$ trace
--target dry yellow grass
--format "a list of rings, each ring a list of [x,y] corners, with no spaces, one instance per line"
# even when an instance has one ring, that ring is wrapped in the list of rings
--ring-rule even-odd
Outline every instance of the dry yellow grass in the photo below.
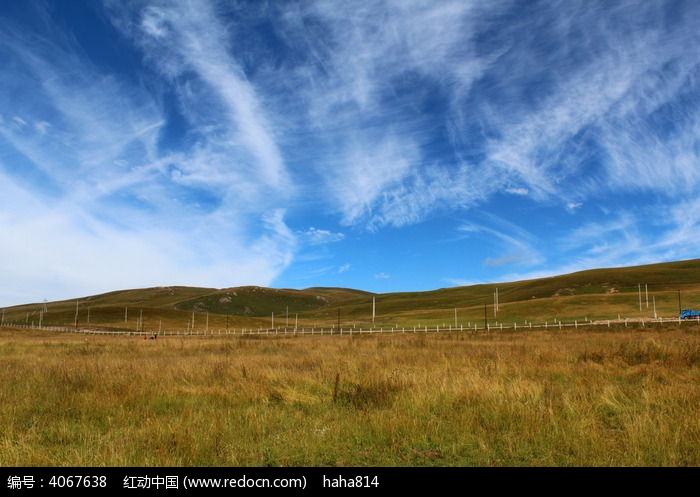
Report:
[[[116,336],[106,337],[0,330],[0,466],[117,466],[430,466],[683,466],[700,464],[700,332],[686,325],[681,329],[632,329],[568,332],[406,334],[365,336],[169,337],[153,340]]]

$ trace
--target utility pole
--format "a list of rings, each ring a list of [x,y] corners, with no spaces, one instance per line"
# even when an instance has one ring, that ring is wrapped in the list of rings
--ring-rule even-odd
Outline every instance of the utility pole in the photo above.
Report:
[[[272,312],[271,319],[271,326],[273,330],[274,328],[274,312]]]
[[[487,305],[485,302],[484,307],[484,330],[488,329],[487,328]]]
[[[645,289],[646,305],[647,310],[649,307],[648,290],[648,284],[645,283]]]
[[[657,316],[655,302],[655,296],[653,296],[653,305],[654,319],[657,319]]]
[[[642,309],[641,290],[641,284],[638,284],[638,288],[639,302],[639,310],[641,313]]]
[[[289,319],[288,304],[286,307],[286,323],[285,328],[288,328],[289,326]]]
[[[454,313],[454,318],[455,328],[457,328],[457,309],[455,306]]]
[[[136,331],[143,331],[143,312],[141,308],[140,310],[139,325],[139,329]]]
[[[87,320],[87,324],[90,324],[90,308],[88,305]]]
[[[125,325],[128,321],[128,307],[125,306]]]
[[[678,293],[678,311],[680,315],[681,309],[681,293],[679,288]]]
[[[376,305],[376,301],[374,296],[373,298],[372,313],[372,322],[374,325],[375,319]]]
[[[338,330],[340,330],[340,310],[338,307],[337,314],[337,322]]]
[[[294,330],[297,331],[298,325],[298,314],[295,314],[295,325]]]
[[[76,309],[74,321],[75,328],[77,329],[78,325],[78,318],[79,306],[79,302],[80,301],[76,300]]]

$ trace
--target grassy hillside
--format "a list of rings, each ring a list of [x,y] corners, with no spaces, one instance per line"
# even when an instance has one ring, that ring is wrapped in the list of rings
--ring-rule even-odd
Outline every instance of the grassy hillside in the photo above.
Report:
[[[525,321],[607,319],[621,317],[653,317],[655,303],[657,315],[676,316],[678,311],[678,295],[680,290],[683,306],[700,307],[700,260],[685,261],[633,267],[589,270],[553,277],[505,283],[476,285],[423,292],[407,292],[376,295],[376,323],[407,325],[453,323],[456,308],[458,324],[477,321],[484,322],[485,307],[488,321],[514,322]],[[333,321],[339,308],[342,321],[349,322],[367,323],[371,321],[372,295],[339,303],[335,308],[320,308],[306,315]],[[495,316],[493,310],[493,296],[497,287],[499,294],[499,311]],[[641,288],[642,311],[639,310],[639,292]]]
[[[42,304],[36,303],[3,309],[3,321],[17,324],[70,325],[76,323],[76,301],[78,301],[77,324],[125,329],[204,329],[222,329],[226,327],[270,327],[274,312],[276,326],[299,325],[331,325],[340,321],[343,326],[366,326],[372,323],[372,301],[376,302],[375,326],[412,326],[456,323],[463,325],[475,322],[514,322],[558,320],[573,320],[652,317],[655,305],[657,315],[676,316],[679,308],[679,292],[684,307],[700,307],[700,259],[632,267],[598,269],[545,278],[505,283],[476,285],[427,291],[379,294],[349,289],[316,287],[302,290],[265,288],[252,286],[220,289],[174,286],[116,291],[77,299]],[[499,294],[499,313],[494,313],[493,296],[497,287]],[[638,306],[641,287],[642,309]]]
[[[304,290],[282,289],[275,289],[250,286],[246,287],[231,288],[210,293],[179,302],[175,305],[175,309],[203,312],[251,316],[271,316],[275,311],[279,315],[282,310],[286,311],[290,308],[297,313],[321,308],[363,295],[365,293],[351,290],[320,288]]]

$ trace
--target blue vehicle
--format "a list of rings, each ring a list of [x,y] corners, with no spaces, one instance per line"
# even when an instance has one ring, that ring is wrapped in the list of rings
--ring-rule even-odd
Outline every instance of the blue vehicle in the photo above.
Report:
[[[684,319],[700,318],[700,311],[695,311],[691,309],[687,308],[686,309],[682,309],[679,315],[679,318]]]

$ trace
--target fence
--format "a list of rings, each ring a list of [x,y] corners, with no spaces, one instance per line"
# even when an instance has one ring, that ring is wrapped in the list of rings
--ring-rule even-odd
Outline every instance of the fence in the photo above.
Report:
[[[26,324],[18,324],[2,323],[0,327],[101,335],[126,335],[150,337],[155,336],[163,337],[172,336],[222,336],[275,335],[291,336],[302,335],[348,335],[404,333],[480,332],[543,330],[566,330],[590,327],[602,328],[614,326],[635,327],[642,328],[659,324],[670,323],[681,325],[685,323],[700,323],[700,316],[691,319],[671,318],[656,318],[652,319],[632,318],[589,321],[555,321],[536,324],[531,322],[515,323],[486,323],[486,325],[451,326],[373,327],[309,327],[291,328],[287,327],[267,328],[246,328],[222,330],[154,331],[108,330],[86,327],[54,326],[41,326]]]

